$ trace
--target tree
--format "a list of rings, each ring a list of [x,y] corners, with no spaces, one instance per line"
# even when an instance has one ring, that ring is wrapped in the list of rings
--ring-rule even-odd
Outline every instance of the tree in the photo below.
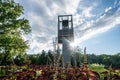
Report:
[[[20,3],[15,3],[15,1],[13,0],[0,0],[0,52],[4,53],[4,57],[2,61],[3,65],[4,63],[8,64],[12,62],[13,64],[13,60],[14,56],[17,56],[20,52],[20,54],[24,54],[26,51],[27,48],[28,50],[28,41],[24,41],[24,38],[23,40],[22,36],[27,34],[31,32],[31,27],[30,29],[29,21],[27,19],[21,18],[21,16],[23,13],[23,7],[18,4]]]
[[[43,49],[42,52],[38,60],[39,60],[39,63],[38,64],[42,65],[46,65],[47,63],[47,58],[46,53]]]
[[[14,63],[20,66],[25,63],[27,59],[27,55],[26,54],[22,55],[21,54],[17,55],[14,59]]]
[[[52,65],[53,65],[54,61],[54,57],[51,50],[49,50],[47,56],[47,64]]]
[[[29,60],[31,61],[31,64],[39,65],[39,60],[38,60],[40,56],[40,54],[29,54],[31,55],[27,55],[29,56]]]

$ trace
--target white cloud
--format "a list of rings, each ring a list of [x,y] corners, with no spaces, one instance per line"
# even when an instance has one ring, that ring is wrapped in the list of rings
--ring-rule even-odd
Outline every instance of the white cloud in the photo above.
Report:
[[[108,7],[110,8],[105,9],[105,12],[107,12],[112,9],[112,7]]]
[[[87,7],[89,8],[85,9],[84,10],[82,13],[82,15],[86,17],[91,17],[95,15],[91,14],[91,12],[93,8],[94,7]]]
[[[30,37],[26,37],[26,39],[30,40],[30,50],[31,48],[30,52],[36,53],[43,49],[49,49],[53,47],[49,47],[53,44],[51,44],[53,40],[57,35],[57,16],[62,14],[75,14],[77,12],[77,8],[79,4],[79,2],[82,0],[34,0],[36,1],[32,0],[28,0],[30,1],[24,0],[26,1],[22,0],[18,0],[16,1],[23,5],[25,10],[24,13],[25,13],[24,15],[30,22],[31,27],[32,25],[32,32]]]
[[[100,34],[107,31],[112,28],[119,24],[120,24],[120,20],[119,22],[120,18],[120,9],[119,11],[120,6],[115,6],[117,7],[112,7],[112,8],[106,11],[96,20],[91,22],[92,21],[89,21],[85,23],[81,24],[83,25],[77,25],[80,26],[76,28],[77,35],[76,33],[76,39],[75,43],[76,45],[79,44],[84,41],[95,36],[96,35]]]
[[[99,3],[94,2],[90,3],[86,3],[86,4],[81,3],[82,1],[85,2],[87,1],[81,0],[28,0],[16,0],[19,2],[24,6],[25,12],[24,16],[30,21],[30,25],[32,26],[32,35],[28,37],[26,37],[29,41],[30,39],[30,47],[31,51],[30,52],[36,53],[43,49],[48,49],[52,48],[52,44],[51,44],[53,39],[57,36],[57,16],[63,14],[72,14],[74,18],[75,38],[76,36],[77,40],[76,38],[77,43],[75,44],[81,43],[81,42],[86,40],[94,36],[95,35],[105,32],[113,27],[115,27],[115,25],[120,24],[119,19],[120,21],[119,13],[120,15],[120,10],[118,4],[116,3],[115,2],[114,7],[108,7],[102,15],[98,17],[95,16],[98,14],[93,14],[93,10],[95,10]]]

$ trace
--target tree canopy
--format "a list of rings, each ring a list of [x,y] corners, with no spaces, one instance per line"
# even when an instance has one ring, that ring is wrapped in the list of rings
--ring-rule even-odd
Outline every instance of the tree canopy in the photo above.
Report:
[[[29,24],[29,21],[26,19],[21,17],[22,13],[23,15],[23,10],[24,10],[22,6],[18,3],[17,3],[13,0],[0,0],[0,53],[4,53],[4,57],[3,58],[2,63],[6,63],[7,65],[7,61],[11,61],[13,58],[14,57],[18,55],[19,54],[23,54],[27,51],[26,50],[29,46],[28,47],[28,42],[24,40],[22,36],[25,35],[26,35],[31,32],[31,28]]]

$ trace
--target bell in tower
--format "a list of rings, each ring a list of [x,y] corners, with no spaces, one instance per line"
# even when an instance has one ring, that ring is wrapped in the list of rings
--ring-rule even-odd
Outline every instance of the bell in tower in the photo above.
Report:
[[[68,28],[68,20],[63,20],[62,24],[63,28]]]

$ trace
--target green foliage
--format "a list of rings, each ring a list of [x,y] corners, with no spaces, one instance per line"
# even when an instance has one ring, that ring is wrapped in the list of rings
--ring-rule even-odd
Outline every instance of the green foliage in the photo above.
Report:
[[[14,2],[14,0],[0,0],[0,52],[3,53],[4,53],[4,55],[3,59],[2,64],[10,64],[12,62],[13,64],[13,60],[14,56],[18,56],[16,55],[20,54],[24,53],[23,54],[27,51],[25,50],[28,49],[28,41],[24,41],[24,38],[23,40],[22,36],[27,34],[31,32],[31,29],[29,25],[29,21],[26,19],[20,17],[23,13],[23,7],[19,5],[20,4]]]
[[[14,59],[14,63],[20,66],[26,62],[27,62],[27,55],[25,54],[20,55],[22,54],[17,55]]]
[[[104,65],[104,68],[108,68],[112,63],[112,67],[115,68],[119,68],[120,66],[120,59],[119,61],[120,57],[120,54],[118,53],[119,54],[111,55],[105,55],[103,54],[99,55],[91,54],[87,54],[87,59],[89,64],[103,64],[98,66],[100,66]],[[30,60],[31,60],[32,64],[40,65],[41,64],[53,65],[54,56],[53,58],[54,55],[52,51],[49,51],[47,52],[43,50],[42,53],[36,54],[34,54],[28,55]],[[73,67],[75,63],[74,62],[76,59],[76,64],[79,68],[83,62],[84,58],[84,56],[82,52],[80,51],[76,51],[71,57],[71,64]],[[62,54],[60,54],[59,66],[62,66]],[[58,58],[57,59],[58,61]]]
[[[0,76],[4,76],[5,74],[5,70],[0,67]]]
[[[53,57],[52,51],[49,50],[46,56],[47,56],[47,64],[49,65],[53,65],[53,61],[54,63],[53,59],[54,61],[54,55]]]
[[[98,72],[101,72],[106,70],[104,65],[100,64],[91,64],[89,65],[90,69],[91,69]]]
[[[89,64],[93,64],[96,63],[105,65],[105,68],[108,68],[111,64],[113,68],[119,68],[120,66],[120,59],[119,61],[120,57],[120,53],[112,55],[100,54],[102,55],[89,54],[87,55],[88,61]]]
[[[47,63],[47,59],[46,52],[43,50],[41,55],[40,56],[38,60],[39,60],[39,64],[42,65],[46,65]]]
[[[29,59],[30,61],[31,59],[31,64],[40,65],[53,65],[53,59],[54,61],[53,56],[53,55],[52,51],[49,51],[47,52],[43,50],[41,53],[37,54],[27,54],[27,55]]]
[[[90,69],[89,67],[85,67],[85,66],[81,68],[76,67],[74,68],[67,68],[53,67],[49,66],[37,65],[31,65],[27,66],[29,65],[18,66],[14,65],[8,66],[0,66],[0,80],[9,80],[7,79],[12,80],[120,80],[120,69],[114,69],[110,68],[104,71],[100,72],[94,71],[95,67],[99,68],[100,69],[104,67],[105,66],[97,64],[93,64],[90,66],[94,69]],[[2,67],[2,72],[1,70]]]
[[[38,58],[41,56],[39,54],[35,55],[37,54],[30,54],[32,55],[27,55],[29,56],[29,60],[31,60],[31,63],[37,65],[38,65],[39,61]]]

